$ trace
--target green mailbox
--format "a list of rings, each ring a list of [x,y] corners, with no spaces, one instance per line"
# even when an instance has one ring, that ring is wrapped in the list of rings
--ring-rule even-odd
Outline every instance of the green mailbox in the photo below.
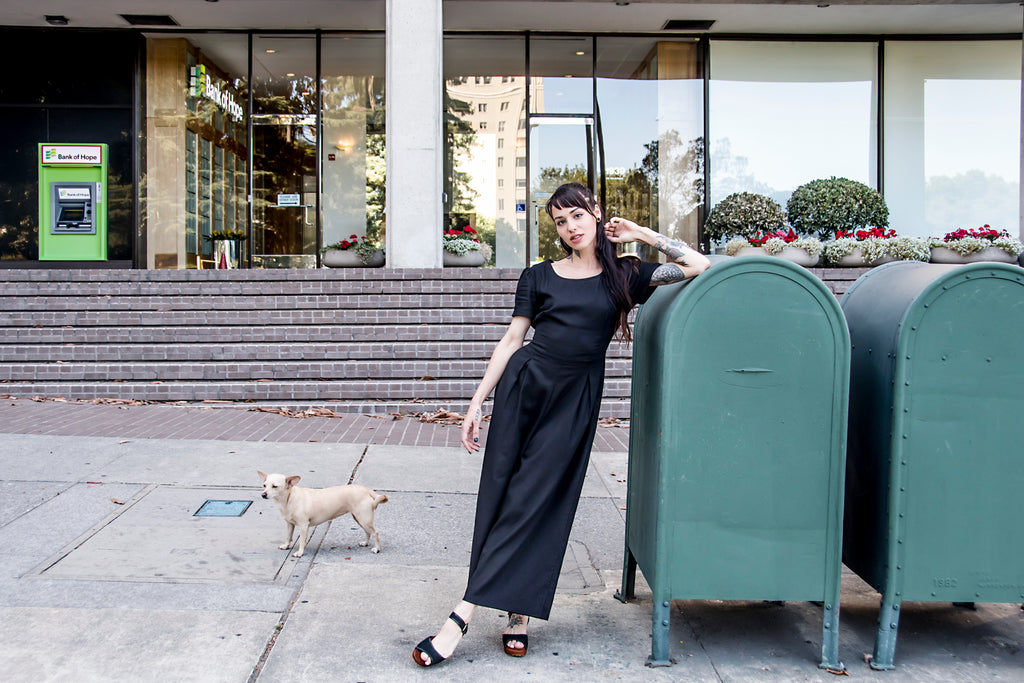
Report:
[[[850,347],[846,324],[835,296],[811,272],[781,259],[769,257],[713,258],[712,267],[692,282],[660,287],[636,315],[624,565],[621,600],[632,598],[638,565],[653,593],[651,666],[670,665],[668,642],[671,599],[774,600],[822,601],[824,610],[821,667],[842,670],[838,655],[838,621],[841,569],[842,501],[845,455]]]
[[[107,214],[106,209],[107,163],[107,144],[55,144],[39,143],[39,260],[79,261],[107,259]]]
[[[1013,265],[980,263],[963,266],[899,262],[876,267],[858,279],[841,299],[853,343],[843,561],[883,596],[871,667],[892,670],[899,615],[903,601],[1020,602],[1024,596],[1024,462],[1020,450],[1021,421],[1024,414],[1024,365],[1021,361],[1021,341],[1024,337],[1024,269]]]

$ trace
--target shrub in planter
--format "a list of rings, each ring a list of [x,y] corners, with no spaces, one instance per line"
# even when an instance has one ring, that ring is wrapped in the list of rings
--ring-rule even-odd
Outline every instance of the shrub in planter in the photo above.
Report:
[[[735,236],[751,238],[760,233],[766,233],[781,229],[785,224],[786,216],[779,204],[765,195],[743,192],[731,194],[716,204],[707,217],[704,228],[705,234],[712,242]]]
[[[807,234],[816,234],[824,240],[839,231],[854,231],[869,227],[886,228],[888,224],[888,210],[883,197],[880,193],[864,184],[850,179],[833,177],[829,179],[818,179],[800,186],[795,190],[787,203],[787,213],[790,224],[799,232]]]

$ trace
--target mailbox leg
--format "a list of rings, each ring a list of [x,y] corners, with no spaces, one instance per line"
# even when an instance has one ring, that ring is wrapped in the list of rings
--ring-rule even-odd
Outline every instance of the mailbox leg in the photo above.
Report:
[[[627,546],[624,552],[624,563],[622,577],[622,587],[620,591],[615,594],[615,598],[624,603],[635,597],[635,579],[637,563],[631,552]]]
[[[839,617],[839,602],[838,596],[824,604],[823,623],[822,658],[819,668],[825,669],[831,672],[838,672],[845,671],[845,665],[839,660],[838,643]]]
[[[652,652],[645,664],[649,667],[665,667],[670,666],[674,663],[669,657],[670,597],[664,591],[653,590],[654,601],[652,612]]]
[[[883,595],[883,597],[878,619],[878,627],[873,656],[870,662],[870,668],[877,670],[894,670],[894,655],[896,643],[900,606],[900,602],[896,599],[891,590],[887,590]]]

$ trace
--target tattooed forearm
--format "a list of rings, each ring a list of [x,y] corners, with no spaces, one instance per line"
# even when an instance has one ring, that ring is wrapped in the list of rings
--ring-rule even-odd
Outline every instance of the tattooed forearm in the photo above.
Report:
[[[686,275],[678,263],[667,263],[661,265],[653,272],[650,283],[653,286],[677,282],[686,279]]]
[[[689,265],[686,260],[685,255],[686,244],[680,241],[666,236],[659,235],[656,239],[653,245],[655,248],[664,253],[672,261],[683,266]]]

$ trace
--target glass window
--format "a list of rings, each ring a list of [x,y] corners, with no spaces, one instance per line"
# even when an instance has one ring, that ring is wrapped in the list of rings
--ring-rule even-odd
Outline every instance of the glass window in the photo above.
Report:
[[[623,216],[696,245],[703,211],[704,160],[703,151],[703,68],[700,46],[695,40],[666,41],[653,38],[597,38],[597,86],[601,155],[604,174],[603,200],[608,213]],[[643,246],[629,245],[628,250],[642,250]],[[653,259],[657,254],[644,252],[642,256]]]
[[[884,115],[885,147],[884,188],[892,226],[901,234],[939,237],[955,229],[978,227],[985,224],[1017,235],[1019,231],[1021,41],[921,42],[885,42]]]
[[[581,36],[577,37],[530,37],[531,113],[590,114],[593,109],[593,38]]]
[[[134,69],[141,45],[137,34],[124,32],[76,32],[5,29],[0,44],[0,55],[9,67],[0,81],[0,119],[3,123],[0,141],[0,261],[38,260],[38,143],[106,143],[108,147],[108,232],[107,255],[108,260],[132,260],[136,219],[133,200],[137,186],[132,156]],[[60,49],[41,49],[41,44],[60,34]],[[68,55],[76,55],[69,69]]]
[[[876,186],[877,148],[876,102],[877,46],[875,42],[852,43],[712,41],[711,46],[711,78],[709,100],[711,199],[712,206],[730,193],[744,191],[769,195],[784,207],[794,188],[815,179],[837,176]]]
[[[316,43],[314,35],[283,35],[253,35],[253,127],[252,260],[255,267],[312,267],[316,265],[317,241],[316,229],[317,181]]]
[[[333,244],[352,235],[364,236],[384,247],[385,163],[385,40],[381,34],[327,34],[322,37],[321,57],[324,151],[322,161],[322,245]]]
[[[525,119],[526,104],[525,71],[525,40],[521,37],[481,37],[460,36],[444,38],[445,161],[444,167],[446,227],[472,225],[492,248],[494,254],[488,264],[506,267],[520,267],[526,264],[524,227],[517,219],[525,216],[526,188],[517,184],[520,172],[498,152],[514,149],[516,154],[525,154],[525,144],[520,148],[514,132]],[[486,106],[497,101],[499,106]]]

